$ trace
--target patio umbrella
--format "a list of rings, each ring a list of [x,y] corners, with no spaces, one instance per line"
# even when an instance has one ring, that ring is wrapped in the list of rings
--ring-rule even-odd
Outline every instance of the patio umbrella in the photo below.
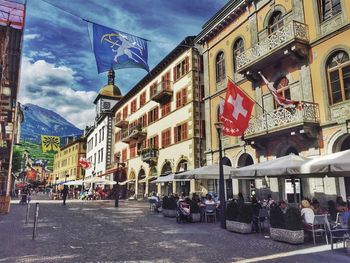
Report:
[[[64,185],[71,186],[80,185],[81,185],[85,182],[82,180],[76,180],[74,181],[69,181],[62,184]]]
[[[329,175],[344,175],[349,174],[350,170],[350,150],[346,150],[330,154],[321,156],[311,160],[302,166],[301,172],[306,174],[317,173],[321,173]]]
[[[174,179],[219,179],[219,164],[214,164],[212,165],[206,166],[198,168],[184,172],[177,174],[174,175]],[[227,179],[228,178],[232,169],[232,167],[224,165],[223,164],[224,175]]]
[[[104,184],[116,184],[116,181],[110,180],[105,179],[101,177],[93,177],[88,179],[87,179],[83,182],[86,183]]]

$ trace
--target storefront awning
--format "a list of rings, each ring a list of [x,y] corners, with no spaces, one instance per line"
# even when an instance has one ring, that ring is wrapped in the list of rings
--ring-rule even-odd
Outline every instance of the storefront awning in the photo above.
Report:
[[[190,181],[190,179],[175,179],[175,174],[169,174],[167,175],[158,177],[157,179],[152,182],[153,183],[161,183],[177,181]]]
[[[117,183],[120,185],[126,185],[128,183],[134,183],[135,181],[135,179],[131,179],[121,182]]]
[[[158,177],[156,176],[148,176],[150,177],[146,177],[138,181],[138,183],[145,183],[145,182],[154,180]]]

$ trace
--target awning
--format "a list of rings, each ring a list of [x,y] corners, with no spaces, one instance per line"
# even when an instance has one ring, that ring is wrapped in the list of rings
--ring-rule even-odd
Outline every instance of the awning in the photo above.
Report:
[[[85,182],[82,180],[77,180],[73,181],[65,182],[64,185],[73,186],[77,185],[81,185]]]
[[[167,175],[158,177],[156,180],[152,181],[152,183],[163,183],[167,182],[182,181],[190,181],[190,179],[175,179],[175,174],[169,174]]]
[[[175,174],[174,178],[177,179],[219,179],[219,164],[214,164],[212,165],[206,166],[187,171],[177,174]],[[223,165],[223,170],[225,179],[228,179],[231,171],[233,168],[229,166]]]
[[[85,180],[84,183],[88,183],[103,184],[116,184],[116,182],[112,180],[108,180],[100,177],[95,176],[97,177],[90,178]]]
[[[134,183],[135,181],[135,179],[130,179],[122,182],[118,182],[119,185],[126,185],[128,183]]]
[[[138,183],[144,183],[148,181],[154,180],[158,177],[156,176],[148,176],[150,177],[146,177],[138,181]]]

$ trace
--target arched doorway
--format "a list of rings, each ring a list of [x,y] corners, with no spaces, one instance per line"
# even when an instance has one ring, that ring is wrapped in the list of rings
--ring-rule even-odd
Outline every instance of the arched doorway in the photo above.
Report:
[[[151,181],[146,182],[148,183],[148,194],[149,194],[153,192],[157,192],[157,185],[155,183],[151,183]],[[158,177],[158,173],[156,167],[152,167],[150,170],[149,177],[154,177],[155,179],[157,175]]]
[[[190,189],[190,181],[177,181],[176,184],[176,192],[182,194],[180,193],[184,193],[187,197],[189,195]],[[188,161],[185,159],[181,159],[177,166],[176,172],[182,172],[187,171],[188,167]]]
[[[128,196],[130,197],[135,195],[135,181],[131,181],[127,184],[128,192]],[[135,172],[133,171],[131,171],[129,175],[128,181],[129,180],[134,180],[136,179]]]
[[[350,149],[350,136],[348,135],[342,143],[340,149],[341,151],[348,150]],[[346,196],[350,196],[350,177],[344,177],[344,181],[345,189]]]
[[[245,198],[245,199],[249,199],[252,195],[256,194],[255,180],[253,179],[238,179],[238,191],[242,193]],[[250,154],[246,153],[243,153],[238,159],[237,163],[237,167],[241,167],[248,166],[255,163],[254,162],[253,159]]]
[[[161,183],[161,194],[167,196],[168,196],[173,193],[173,182],[163,182],[165,183]],[[170,162],[166,162],[163,166],[161,170],[161,175],[159,176],[165,176],[171,173],[172,171],[171,163]]]
[[[140,183],[141,180],[145,179],[146,175],[144,169],[141,169],[138,174],[138,181],[137,179],[138,186],[137,193],[138,197],[139,197],[143,198],[146,191],[146,183],[144,182]]]
[[[226,192],[226,199],[232,199],[233,197],[233,188],[232,179],[227,179],[225,180]],[[222,164],[228,166],[232,166],[230,159],[228,157],[224,156],[222,159]]]

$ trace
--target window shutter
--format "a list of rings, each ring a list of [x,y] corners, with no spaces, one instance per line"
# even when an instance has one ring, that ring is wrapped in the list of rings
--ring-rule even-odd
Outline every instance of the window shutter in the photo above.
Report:
[[[185,72],[186,74],[189,70],[189,59],[188,55],[185,59]]]
[[[159,111],[159,107],[157,106],[155,109],[155,121],[158,120]]]
[[[181,103],[181,92],[177,92],[176,95],[176,106],[177,108],[180,107]]]
[[[176,71],[177,67],[175,66],[173,69],[173,79],[176,80],[177,80],[177,72]]]
[[[182,127],[182,140],[183,140],[187,139],[187,123],[184,123]]]
[[[187,88],[185,88],[181,91],[182,93],[182,104],[181,102],[182,105],[181,106],[185,105],[187,102]]]
[[[174,127],[174,142],[176,145],[177,142],[177,138],[178,140],[177,135],[177,127]]]
[[[155,148],[158,148],[159,146],[159,135],[156,135],[155,138]]]

